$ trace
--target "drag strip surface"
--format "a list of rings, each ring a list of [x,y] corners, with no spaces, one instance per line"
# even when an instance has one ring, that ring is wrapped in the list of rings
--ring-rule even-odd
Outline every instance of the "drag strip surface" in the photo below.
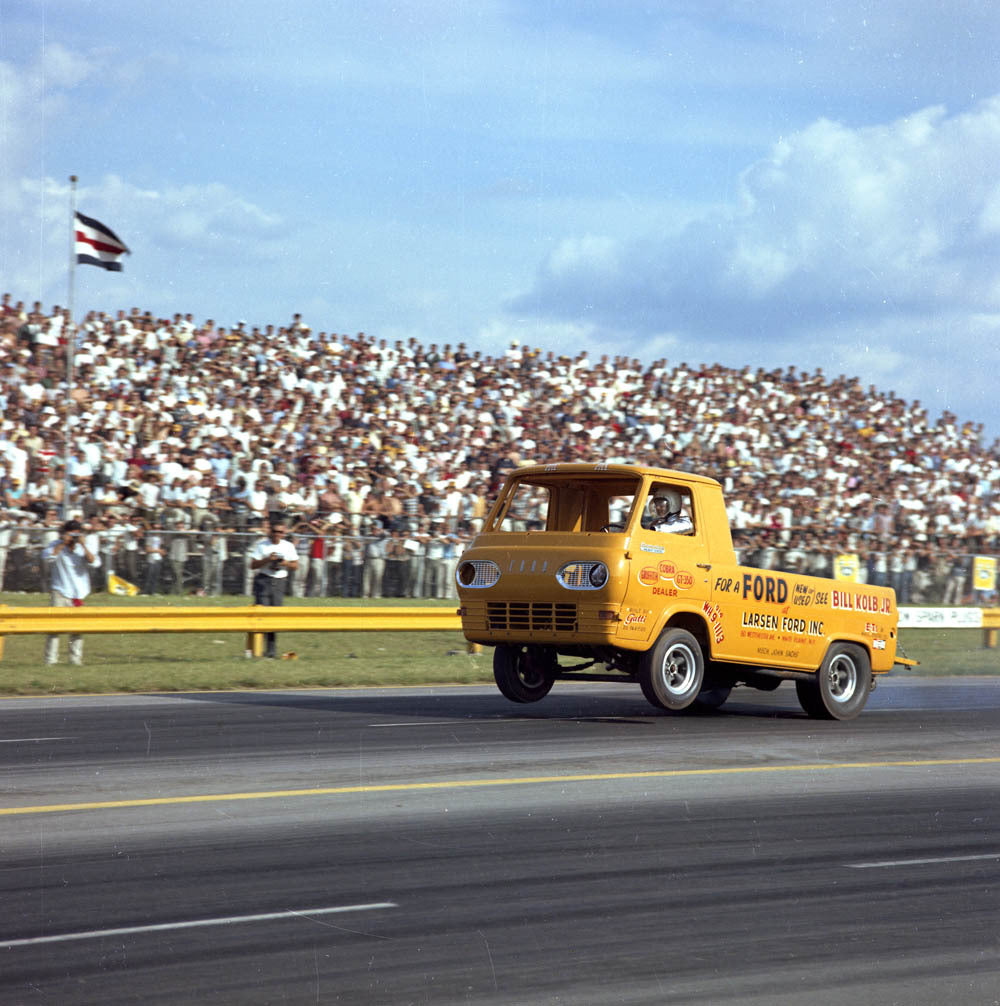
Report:
[[[859,719],[848,724],[811,722],[800,713],[792,690],[738,692],[717,715],[671,716],[649,707],[634,688],[566,685],[535,706],[513,706],[489,688],[6,700],[0,703],[0,897],[0,1002],[105,1002],[583,1003],[638,1002],[987,1002],[1000,983],[995,906],[999,873],[1000,681],[906,679],[884,681]]]

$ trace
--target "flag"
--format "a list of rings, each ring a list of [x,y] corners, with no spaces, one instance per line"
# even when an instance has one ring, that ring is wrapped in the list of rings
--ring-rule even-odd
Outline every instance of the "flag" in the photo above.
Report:
[[[77,264],[92,264],[110,271],[121,271],[122,267],[118,260],[122,254],[130,254],[129,250],[113,231],[95,219],[76,212],[75,217],[75,246]]]
[[[137,586],[118,576],[111,572],[108,576],[108,591],[110,594],[126,596],[135,596],[140,592]]]

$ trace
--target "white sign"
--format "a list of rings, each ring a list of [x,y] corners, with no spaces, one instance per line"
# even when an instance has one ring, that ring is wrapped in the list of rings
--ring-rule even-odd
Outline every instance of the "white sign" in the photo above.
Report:
[[[899,612],[899,628],[906,628],[983,628],[982,608],[934,608],[900,607]]]

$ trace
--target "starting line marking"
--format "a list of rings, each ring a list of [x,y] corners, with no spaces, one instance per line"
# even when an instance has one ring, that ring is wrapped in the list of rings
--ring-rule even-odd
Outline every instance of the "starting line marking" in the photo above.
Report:
[[[1000,851],[990,854],[984,854],[927,858],[918,858],[905,860],[887,861],[848,864],[852,869],[870,869],[902,867],[906,866],[989,860],[1000,860]]]
[[[215,927],[296,918],[305,918],[364,911],[380,910],[399,907],[396,903],[389,902],[318,908],[240,916],[235,916],[209,919],[87,931],[5,941],[0,942],[0,949],[95,939],[101,938],[208,927]]]
[[[63,740],[69,740],[73,738],[66,736],[53,736],[51,737],[38,737],[8,738],[0,739],[0,744],[34,743],[58,741]]]
[[[249,792],[224,793],[0,808],[0,817],[74,811],[99,810],[272,799],[446,790],[547,784],[740,775],[772,773],[795,773],[894,768],[920,768],[1000,764],[1000,757],[932,759],[776,765],[772,766],[733,766],[720,768],[684,769],[556,775],[485,779],[447,780],[431,782],[397,783]]]

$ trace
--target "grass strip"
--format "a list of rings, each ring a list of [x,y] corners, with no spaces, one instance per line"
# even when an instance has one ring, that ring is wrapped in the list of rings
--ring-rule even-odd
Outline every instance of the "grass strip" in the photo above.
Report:
[[[43,636],[7,636],[0,665],[0,695],[20,695],[342,687],[393,685],[492,683],[492,649],[472,654],[460,632],[417,632],[367,632],[279,633],[277,660],[246,659],[244,635],[234,633],[158,633],[86,636],[83,667],[69,666],[65,638],[60,647],[61,664],[51,667],[43,665]],[[899,634],[907,655],[921,661],[916,671],[896,670],[894,674],[929,676],[1000,674],[1000,650],[984,648],[981,629],[908,629]],[[246,597],[199,598],[191,595],[131,598],[102,594],[90,597],[88,604],[111,606],[246,606]],[[352,605],[456,607],[456,601],[287,598],[286,605]],[[46,594],[0,594],[0,602],[10,607],[48,605]]]

